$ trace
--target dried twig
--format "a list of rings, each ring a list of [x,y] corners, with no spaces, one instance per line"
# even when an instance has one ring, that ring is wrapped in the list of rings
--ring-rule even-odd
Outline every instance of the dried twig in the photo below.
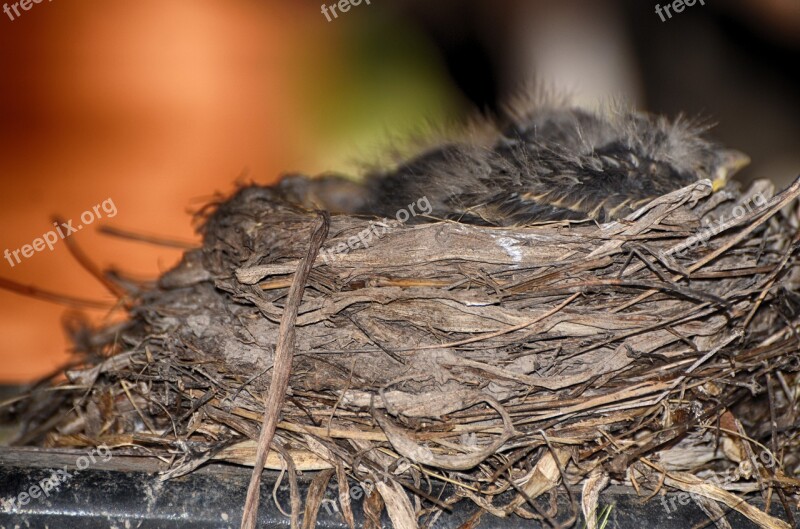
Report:
[[[242,518],[241,529],[255,529],[256,525],[259,500],[260,479],[276,427],[279,421],[280,413],[291,372],[295,335],[295,322],[305,288],[305,284],[316,256],[328,232],[330,222],[327,214],[323,214],[313,232],[306,256],[302,259],[287,297],[287,302],[281,321],[272,378],[265,404],[265,410],[252,477],[249,485]]]

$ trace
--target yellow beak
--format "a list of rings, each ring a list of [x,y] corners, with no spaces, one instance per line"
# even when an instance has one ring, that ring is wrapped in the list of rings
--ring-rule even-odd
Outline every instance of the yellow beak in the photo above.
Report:
[[[714,192],[724,188],[729,179],[740,170],[748,165],[751,161],[750,157],[740,151],[732,150],[725,150],[721,155],[721,160],[716,169],[712,183],[712,188]]]

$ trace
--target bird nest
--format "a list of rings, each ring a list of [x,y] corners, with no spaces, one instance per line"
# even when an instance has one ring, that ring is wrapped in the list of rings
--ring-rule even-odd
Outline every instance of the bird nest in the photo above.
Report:
[[[348,478],[375,485],[372,494],[397,527],[417,527],[422,515],[443,510],[465,496],[490,514],[554,520],[554,514],[540,496],[582,484],[582,501],[568,515],[584,514],[592,527],[598,492],[611,480],[629,484],[645,497],[675,488],[688,492],[712,513],[725,503],[763,527],[789,527],[737,498],[758,490],[786,506],[796,500],[800,444],[797,410],[799,379],[796,216],[793,202],[800,192],[800,180],[776,196],[765,183],[756,183],[746,192],[718,191],[706,179],[653,200],[623,220],[607,223],[553,223],[521,228],[484,227],[451,222],[415,224],[301,210],[279,199],[275,189],[251,185],[216,205],[204,220],[202,248],[188,251],[178,266],[132,300],[127,321],[83,336],[84,364],[67,372],[61,390],[16,404],[27,422],[18,442],[62,446],[106,445],[121,451],[171,455],[164,479],[184,474],[211,460],[258,465],[258,433],[275,428],[265,466],[289,471],[320,470],[321,480],[337,479],[345,492]],[[449,482],[450,497],[432,494],[432,482]],[[353,521],[348,495],[337,498],[346,521]],[[313,517],[322,498],[318,493],[304,508]],[[301,505],[292,486],[295,523]]]

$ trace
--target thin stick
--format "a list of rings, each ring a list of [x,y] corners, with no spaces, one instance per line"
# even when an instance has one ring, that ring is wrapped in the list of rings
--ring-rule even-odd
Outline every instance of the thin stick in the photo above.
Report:
[[[265,405],[265,409],[253,471],[249,485],[242,518],[241,529],[256,529],[261,476],[278,422],[290,376],[294,351],[295,327],[298,311],[305,289],[305,285],[319,250],[328,233],[330,223],[330,219],[327,213],[322,213],[312,233],[309,249],[305,257],[299,262],[296,274],[287,296],[287,300],[280,324],[272,377]]]
[[[756,217],[760,216],[759,220],[750,225],[719,248],[703,257],[686,270],[690,273],[694,272],[728,250],[747,236],[762,224],[771,218],[778,211],[795,199],[800,195],[800,175],[795,180],[789,188],[772,198],[764,209],[754,212],[746,217],[732,219],[725,224],[723,229],[717,228],[718,233]],[[611,310],[612,313],[617,313],[648,298],[657,292],[657,290],[649,290],[621,306]],[[687,247],[697,240],[697,234],[680,245],[669,249],[674,251]],[[678,280],[681,276],[676,274],[672,280]],[[632,269],[629,274],[637,271]]]
[[[151,244],[153,245],[188,250],[199,248],[198,244],[193,243],[156,235],[146,235],[118,228],[107,226],[102,226],[97,231],[102,234],[129,240]]]
[[[95,263],[90,259],[73,238],[67,237],[64,241],[68,250],[75,260],[113,295],[119,300],[123,301],[128,309],[130,304],[127,300],[127,292],[117,284],[111,281]],[[63,219],[57,216],[52,219],[59,224],[63,224]]]
[[[79,298],[41,289],[28,285],[24,285],[8,279],[0,278],[0,288],[25,296],[40,300],[47,301],[75,308],[107,310],[114,308],[114,304],[105,302]]]
[[[791,185],[791,186],[769,201],[760,218],[746,227],[721,246],[712,252],[706,255],[687,269],[690,273],[697,270],[727,251],[744,239],[757,228],[767,221],[778,211],[800,196],[800,175]],[[741,223],[737,221],[736,223],[731,223],[731,226]],[[756,212],[755,216],[763,212]]]
[[[135,400],[129,390],[129,387],[126,380],[121,380],[121,385],[129,401],[145,425],[150,431],[152,434],[157,435],[158,433],[153,425],[143,413],[136,403]]]
[[[510,326],[500,330],[483,334],[479,336],[458,341],[436,345],[431,345],[418,347],[407,349],[399,349],[396,351],[416,351],[455,347],[497,337],[508,333],[517,331],[539,322],[557,313],[578,297],[583,294],[579,292],[572,295],[559,305],[547,312],[533,319],[518,325]]]

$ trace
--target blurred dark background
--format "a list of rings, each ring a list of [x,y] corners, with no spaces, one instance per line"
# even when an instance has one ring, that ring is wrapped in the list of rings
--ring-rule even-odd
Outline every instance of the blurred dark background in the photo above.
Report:
[[[800,170],[800,2],[794,0],[697,2],[663,21],[654,9],[658,2],[571,0],[556,2],[521,1],[495,3],[478,0],[466,1],[438,1],[434,7],[422,1],[409,3],[408,11],[442,51],[447,71],[472,104],[488,113],[502,113],[502,104],[531,78],[575,92],[579,101],[592,107],[613,98],[624,98],[651,112],[704,118],[715,126],[712,135],[730,146],[745,150],[754,160],[741,178],[770,177],[785,185]]]
[[[754,160],[741,179],[770,178],[781,187],[800,173],[800,85],[797,68],[800,51],[800,2],[793,0],[704,0],[662,21],[653,2],[638,0],[374,0],[356,5],[329,22],[321,11],[321,2],[261,0],[135,0],[67,2],[57,0],[37,4],[14,19],[0,12],[0,250],[21,248],[50,228],[53,213],[72,219],[107,198],[113,198],[119,214],[100,225],[196,241],[189,213],[218,191],[230,193],[237,179],[269,183],[285,171],[357,173],[364,165],[387,162],[387,152],[407,142],[408,137],[457,127],[476,113],[503,118],[504,104],[532,79],[555,90],[573,92],[577,103],[596,108],[611,99],[625,99],[651,112],[700,116],[717,125],[710,134],[725,144],[748,153]],[[68,345],[60,326],[65,308],[0,290],[0,382],[24,381],[51,371],[67,358]],[[12,268],[0,260],[0,278],[81,297],[111,301],[110,295],[72,259],[62,243]],[[176,263],[181,251],[110,238],[88,229],[72,237],[102,267],[115,267],[135,277],[152,277]],[[121,315],[96,310],[88,314],[98,323]]]

